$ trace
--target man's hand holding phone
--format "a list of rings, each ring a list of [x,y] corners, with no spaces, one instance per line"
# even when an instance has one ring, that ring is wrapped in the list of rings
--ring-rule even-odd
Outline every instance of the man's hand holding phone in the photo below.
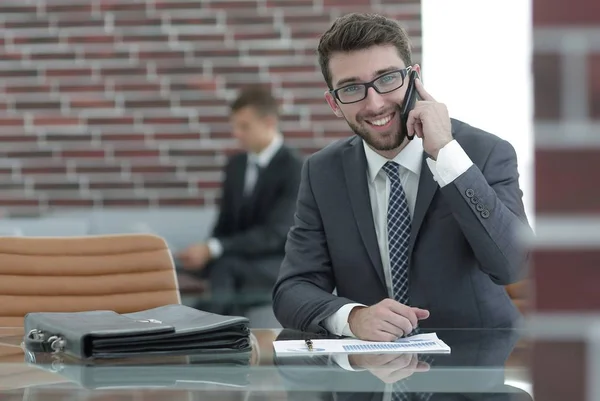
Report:
[[[429,317],[429,312],[423,309],[407,306],[389,298],[369,307],[357,307],[353,308],[348,317],[348,323],[353,334],[359,339],[367,341],[382,341],[387,342],[394,341],[403,336],[411,333],[418,326],[418,321]]]
[[[448,111],[446,105],[435,100],[425,89],[420,79],[416,78],[415,84],[420,100],[417,101],[414,107],[409,113],[407,121],[407,134],[410,135],[414,134],[423,139],[423,145],[424,149],[432,158],[437,160],[438,152],[446,145],[453,140],[451,129],[451,123]]]

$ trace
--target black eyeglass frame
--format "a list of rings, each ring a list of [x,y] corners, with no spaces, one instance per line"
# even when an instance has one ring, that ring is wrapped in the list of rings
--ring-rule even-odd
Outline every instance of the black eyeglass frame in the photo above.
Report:
[[[344,104],[350,104],[359,102],[365,99],[367,96],[369,88],[373,87],[375,91],[380,94],[386,94],[394,91],[400,88],[404,85],[405,79],[411,71],[412,67],[412,65],[402,69],[394,70],[385,73],[377,77],[369,82],[357,83],[353,83],[345,85],[339,88],[333,90],[329,90],[329,93],[341,103]],[[379,90],[375,84],[375,82],[388,75],[397,73],[401,73],[402,81],[399,86],[389,90],[383,91]],[[364,87],[364,95],[361,99],[348,102],[345,102],[341,100],[338,92],[346,88],[359,85]]]

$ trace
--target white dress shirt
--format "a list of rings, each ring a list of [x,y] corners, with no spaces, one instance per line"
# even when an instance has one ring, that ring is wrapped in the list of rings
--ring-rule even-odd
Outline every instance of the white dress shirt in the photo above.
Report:
[[[391,272],[389,257],[387,225],[387,211],[390,188],[390,181],[385,172],[382,168],[389,160],[375,152],[363,140],[363,145],[367,162],[367,179],[374,224],[384,272],[389,297],[393,299]],[[423,148],[422,139],[415,136],[401,152],[392,160],[400,165],[399,172],[400,178],[406,197],[411,219],[414,215],[423,156]],[[442,187],[449,184],[470,168],[473,163],[455,139],[439,151],[437,161],[428,158],[426,161],[433,175],[435,181]],[[352,309],[357,306],[365,306],[358,303],[351,303],[343,306],[324,321],[324,325],[328,331],[334,334],[354,337],[348,323],[348,317]]]
[[[259,153],[248,152],[247,162],[246,166],[244,186],[244,196],[248,196],[252,193],[258,177],[258,166],[265,168],[280,149],[283,144],[283,137],[279,134],[277,134],[268,146]],[[215,238],[210,238],[207,242],[212,258],[217,258],[221,256],[223,251],[222,246],[219,240]]]

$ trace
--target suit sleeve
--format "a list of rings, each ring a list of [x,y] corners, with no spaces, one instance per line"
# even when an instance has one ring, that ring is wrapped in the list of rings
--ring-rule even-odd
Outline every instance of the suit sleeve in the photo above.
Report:
[[[271,209],[270,213],[265,223],[247,230],[227,236],[216,236],[222,247],[222,256],[230,255],[259,256],[274,252],[279,252],[285,243],[287,234],[293,223],[293,215],[299,186],[301,163],[300,159],[294,159],[289,170],[289,174],[282,187],[276,202]]]
[[[523,235],[531,235],[532,233],[526,217],[522,200],[522,193],[519,187],[516,152],[510,143],[502,139],[495,144],[481,170],[474,164],[452,182],[442,187],[441,191],[451,207],[454,214],[482,269],[496,284],[507,285],[521,280],[524,276],[528,253],[524,248]]]
[[[275,315],[283,327],[315,333],[328,333],[323,323],[323,321],[345,304],[352,303],[349,299],[332,295],[335,286],[331,263],[321,217],[311,187],[309,157],[303,165],[296,209],[294,224],[289,232],[286,245],[286,252],[277,281],[273,290],[273,307]]]
[[[212,232],[212,237],[215,238],[223,236],[227,233],[227,223],[230,218],[229,214],[232,209],[232,197],[230,181],[230,172],[232,163],[231,159],[226,166],[225,171],[225,176],[222,188],[223,188],[223,191],[221,199],[221,206],[219,210],[218,216]]]

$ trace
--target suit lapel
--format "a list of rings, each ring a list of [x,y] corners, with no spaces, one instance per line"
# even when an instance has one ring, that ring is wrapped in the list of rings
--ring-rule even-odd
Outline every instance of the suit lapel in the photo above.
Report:
[[[411,229],[409,248],[409,259],[412,252],[416,239],[425,216],[434,195],[439,185],[434,181],[433,176],[426,162],[427,154],[424,154],[422,162],[421,171],[414,214]]]
[[[274,178],[278,172],[277,166],[280,162],[282,158],[284,149],[283,145],[275,154],[272,158],[269,164],[262,168],[262,171],[259,171],[256,182],[254,188],[250,197],[247,201],[249,204],[251,211],[258,203],[258,201],[263,192],[263,187],[268,183],[274,181]]]
[[[360,140],[355,138],[343,152],[343,164],[344,174],[350,202],[358,229],[372,263],[383,285],[385,286],[385,278],[374,225],[367,181],[367,161]]]

